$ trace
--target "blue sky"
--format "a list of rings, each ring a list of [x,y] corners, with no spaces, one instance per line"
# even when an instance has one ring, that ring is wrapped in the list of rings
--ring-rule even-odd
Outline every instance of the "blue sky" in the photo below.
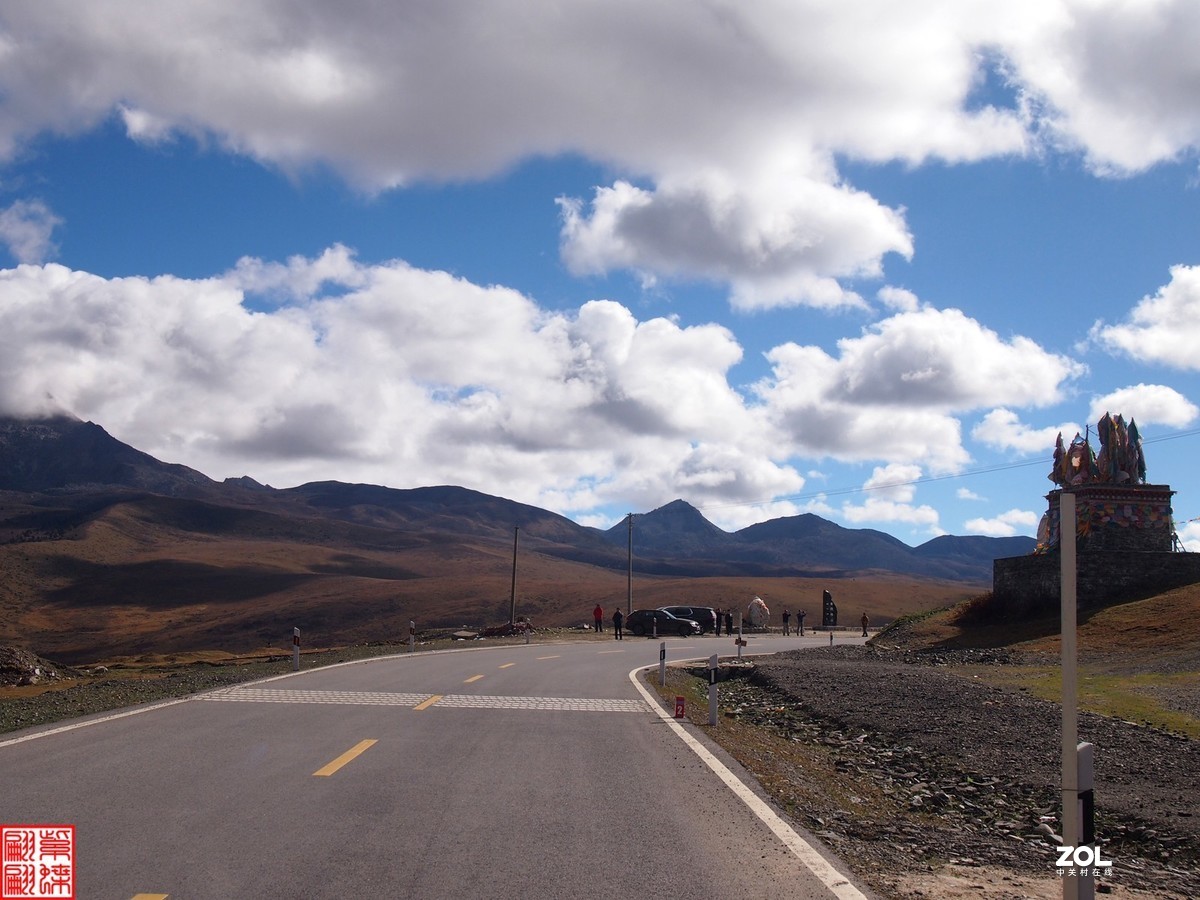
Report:
[[[1172,485],[1180,538],[1200,550],[1200,477],[1191,470],[1200,432],[1200,193],[1200,75],[1190,50],[1200,39],[1200,11],[1191,3],[1042,2],[933,4],[848,3],[468,3],[451,6],[215,2],[158,4],[135,15],[123,2],[21,4],[0,9],[0,412],[26,415],[65,410],[156,456],[221,478],[244,475],[281,487],[327,478],[404,487],[451,483],[534,504],[600,527],[682,496],[727,530],[802,511],[920,543],[939,534],[1035,534],[1057,432],[1069,439],[1109,411],[1138,421],[1152,482]]]

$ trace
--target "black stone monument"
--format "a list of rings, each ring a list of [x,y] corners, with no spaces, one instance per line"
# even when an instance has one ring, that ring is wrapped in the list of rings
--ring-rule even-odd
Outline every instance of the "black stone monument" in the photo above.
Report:
[[[837,608],[829,591],[825,590],[823,593],[823,627],[837,627]]]

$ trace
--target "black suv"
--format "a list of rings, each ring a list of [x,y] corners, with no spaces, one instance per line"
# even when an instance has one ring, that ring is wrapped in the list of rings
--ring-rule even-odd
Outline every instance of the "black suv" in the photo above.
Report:
[[[695,620],[677,617],[664,610],[635,610],[625,618],[624,629],[637,636],[656,634],[660,636],[670,635],[689,636],[702,633],[702,626]]]
[[[692,619],[700,624],[702,635],[715,631],[717,615],[715,609],[707,607],[675,606],[668,606],[658,608],[679,618]]]

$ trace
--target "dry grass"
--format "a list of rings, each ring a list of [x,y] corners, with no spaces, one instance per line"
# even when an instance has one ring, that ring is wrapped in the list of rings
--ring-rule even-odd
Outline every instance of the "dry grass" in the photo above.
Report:
[[[306,645],[344,645],[389,639],[406,633],[410,619],[422,627],[491,626],[508,621],[512,578],[512,542],[372,530],[349,524],[314,520],[304,533],[276,534],[271,518],[243,511],[239,533],[231,535],[165,517],[152,500],[116,504],[66,538],[0,545],[0,645],[18,645],[60,662],[85,663],[112,656],[214,649],[237,653],[288,639],[293,627],[301,627]],[[654,578],[636,573],[636,558],[632,597],[637,608],[683,603],[742,608],[757,594],[775,610],[807,608],[810,623],[819,616],[822,590],[831,590],[847,618],[856,619],[866,609],[877,623],[919,609],[955,603],[974,592],[970,585],[875,573],[851,578]],[[517,612],[541,627],[563,627],[590,622],[592,607],[626,605],[627,572],[569,561],[539,552],[523,546],[517,566]]]

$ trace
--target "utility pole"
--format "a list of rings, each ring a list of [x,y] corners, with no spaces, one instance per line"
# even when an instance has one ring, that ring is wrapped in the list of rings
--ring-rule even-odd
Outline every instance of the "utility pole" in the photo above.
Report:
[[[512,574],[510,598],[510,615],[509,624],[510,628],[515,626],[515,592],[517,568],[517,552],[518,544],[519,526],[514,526],[514,542],[513,557]]]
[[[632,558],[633,512],[629,512],[627,517],[628,523],[628,567],[627,590],[627,615],[632,613],[632,575],[633,571]]]

